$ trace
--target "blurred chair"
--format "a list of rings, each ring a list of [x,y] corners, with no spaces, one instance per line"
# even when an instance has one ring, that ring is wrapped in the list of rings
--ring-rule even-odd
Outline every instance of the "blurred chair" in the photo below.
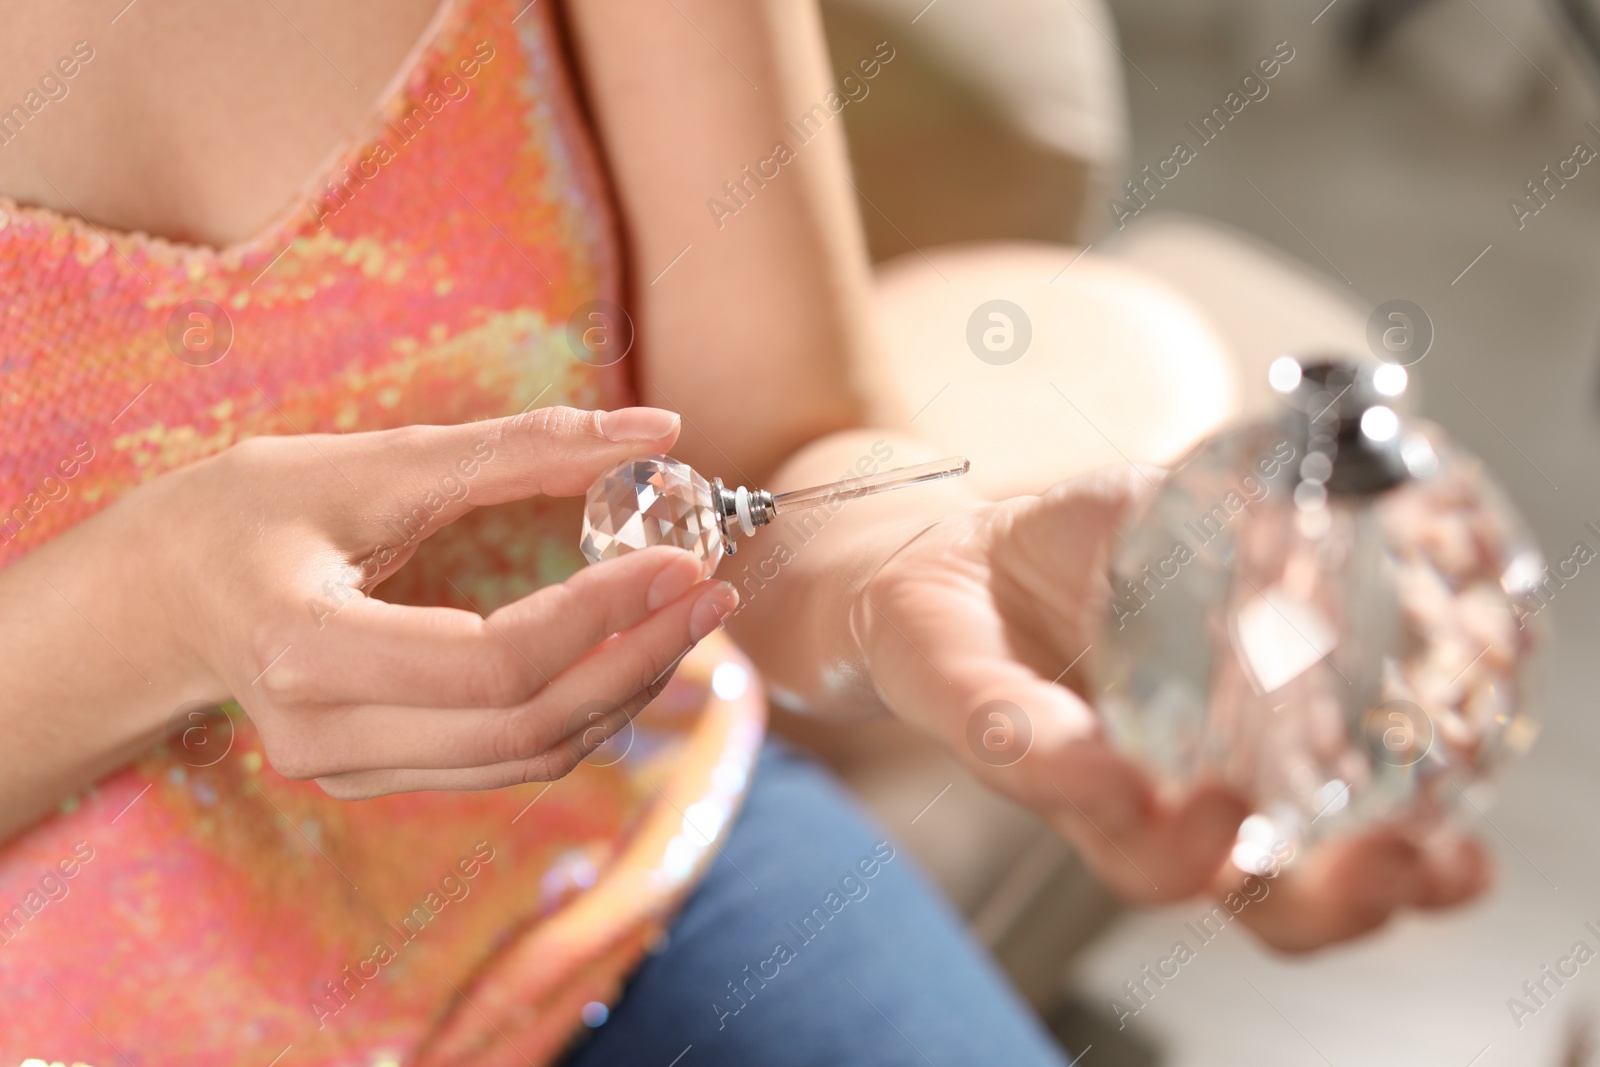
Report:
[[[869,98],[845,111],[865,227],[874,259],[881,260],[916,248],[966,241],[1010,238],[1072,241],[1078,238],[1087,211],[1101,200],[1111,176],[1120,173],[1127,148],[1126,106],[1112,20],[1099,0],[821,0],[834,68],[847,73],[881,41],[895,48],[895,59],[872,84]]]
[[[1030,491],[1107,462],[1167,463],[1228,420],[1266,410],[1265,366],[1281,351],[1317,347],[1363,351],[1366,311],[1313,270],[1259,241],[1205,220],[1148,213],[1108,240],[1106,197],[1121,182],[1128,137],[1121,63],[1111,18],[1098,0],[821,0],[833,62],[841,76],[886,40],[897,55],[872,83],[870,97],[845,110],[860,208],[877,268],[877,308],[890,402],[934,442],[974,458],[973,483],[992,498]],[[776,712],[776,728],[824,757],[937,881],[1028,999],[1047,1017],[1059,1009],[1065,960],[1108,924],[1118,908],[1065,843],[1035,818],[978,786],[951,757],[895,720],[843,724]],[[978,306],[997,299],[1013,302],[1028,320],[1029,347],[1013,361],[980,358],[967,339]]]

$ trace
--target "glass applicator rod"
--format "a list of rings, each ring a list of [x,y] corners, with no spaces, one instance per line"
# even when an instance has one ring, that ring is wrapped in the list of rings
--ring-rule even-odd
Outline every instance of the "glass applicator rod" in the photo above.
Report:
[[[916,484],[962,475],[970,470],[970,462],[964,457],[950,457],[945,459],[889,470],[876,475],[845,479],[840,481],[772,495],[773,512],[779,515],[819,506],[832,501],[852,500]]]
[[[712,481],[712,507],[727,554],[735,554],[737,538],[754,534],[757,528],[769,524],[779,515],[813,508],[837,501],[847,501],[917,484],[962,475],[970,469],[970,462],[964,457],[951,458],[894,469],[871,476],[848,478],[835,482],[775,495],[763,490],[750,490],[744,486],[729,490],[718,477]]]

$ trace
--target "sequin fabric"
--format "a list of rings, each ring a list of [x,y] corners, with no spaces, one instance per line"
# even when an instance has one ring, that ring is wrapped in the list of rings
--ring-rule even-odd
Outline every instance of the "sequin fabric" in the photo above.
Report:
[[[545,1064],[581,1030],[585,1005],[610,1003],[709,860],[739,805],[763,730],[759,688],[739,652],[716,637],[699,646],[649,712],[564,780],[482,793],[405,795],[347,804],[274,773],[242,712],[181,723],[184,732],[0,847],[0,1062],[193,1065]],[[0,200],[0,567],[15,561],[145,481],[255,435],[370,430],[511,415],[532,405],[623,406],[630,402],[624,363],[602,368],[580,359],[565,324],[587,301],[619,299],[621,263],[613,213],[549,3],[447,2],[367,129],[295,209],[252,241],[219,251],[101,228]],[[580,567],[574,509],[536,502],[469,515],[384,590],[388,598],[490,610]]]

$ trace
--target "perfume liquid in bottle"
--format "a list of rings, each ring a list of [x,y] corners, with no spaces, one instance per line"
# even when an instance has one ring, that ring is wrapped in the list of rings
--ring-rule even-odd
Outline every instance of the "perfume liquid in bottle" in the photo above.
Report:
[[[1241,870],[1260,870],[1278,842],[1299,847],[1347,827],[1382,821],[1431,821],[1535,735],[1526,713],[1525,666],[1537,636],[1525,605],[1543,574],[1543,561],[1524,524],[1479,462],[1452,444],[1435,425],[1401,417],[1392,406],[1406,388],[1405,370],[1397,365],[1283,358],[1272,366],[1271,383],[1286,402],[1284,416],[1225,432],[1203,443],[1176,465],[1126,535],[1112,564],[1112,597],[1096,666],[1098,701],[1113,741],[1171,781],[1220,778],[1256,804],[1233,855]]]

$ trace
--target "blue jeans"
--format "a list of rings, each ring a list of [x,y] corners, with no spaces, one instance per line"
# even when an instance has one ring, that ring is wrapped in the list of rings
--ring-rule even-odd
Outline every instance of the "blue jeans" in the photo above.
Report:
[[[802,1067],[871,1065],[937,1067],[1002,1064],[1008,1067],[1061,1067],[1066,1061],[954,914],[914,867],[910,856],[875,827],[821,768],[779,743],[767,743],[742,812],[720,856],[670,929],[664,949],[646,959],[609,1017],[570,1058],[568,1067]]]

